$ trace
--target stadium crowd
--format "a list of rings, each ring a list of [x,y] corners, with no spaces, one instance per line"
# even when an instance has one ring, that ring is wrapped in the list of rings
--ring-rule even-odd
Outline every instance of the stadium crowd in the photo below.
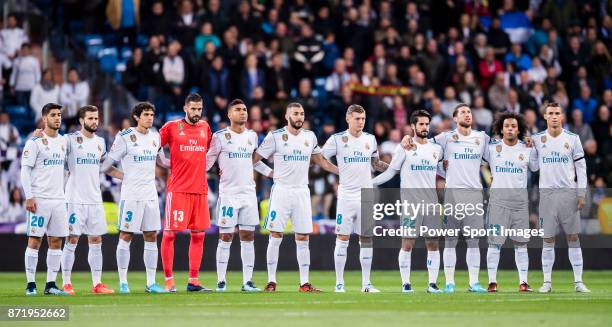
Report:
[[[306,108],[307,128],[316,131],[321,145],[331,135],[346,128],[344,117],[348,104],[359,103],[367,109],[367,131],[375,135],[383,161],[388,161],[402,136],[411,133],[407,118],[413,110],[424,108],[432,114],[432,135],[454,128],[451,115],[453,109],[460,101],[471,105],[476,129],[490,131],[495,115],[506,110],[525,115],[530,135],[545,128],[540,107],[547,101],[560,102],[567,114],[567,129],[579,135],[585,149],[590,187],[601,190],[612,183],[612,129],[610,119],[612,100],[612,1],[580,0],[481,1],[477,0],[421,1],[304,1],[241,1],[197,0],[163,1],[111,0],[96,2],[103,9],[78,12],[79,8],[65,7],[66,17],[81,16],[89,33],[114,33],[120,36],[117,47],[127,46],[133,49],[120,81],[137,99],[154,102],[160,115],[159,124],[169,114],[182,111],[182,104],[188,92],[197,91],[205,98],[206,117],[215,131],[227,125],[226,106],[234,98],[244,99],[249,109],[249,126],[263,139],[267,132],[282,127],[284,108],[289,101],[298,101]],[[29,108],[32,119],[37,119],[42,102],[59,102],[65,106],[69,125],[78,106],[87,103],[89,88],[76,70],[70,70],[65,84],[56,86],[49,71],[41,72],[38,60],[30,55],[28,37],[19,26],[15,15],[10,15],[0,34],[0,63],[6,75],[0,76],[3,101],[22,104]],[[0,158],[2,169],[0,177],[0,223],[25,219],[18,179],[18,154],[23,139],[12,125],[8,114],[0,114]],[[332,217],[338,178],[314,167],[311,173],[311,189],[314,212],[320,218]],[[125,120],[118,124],[111,124],[102,134],[110,145],[115,134],[130,123]],[[262,199],[267,197],[271,181],[262,178],[259,182],[258,194]],[[163,201],[163,172],[160,168],[160,197]],[[109,188],[113,190],[114,181],[107,180]],[[147,40],[146,45],[137,43],[139,38]]]

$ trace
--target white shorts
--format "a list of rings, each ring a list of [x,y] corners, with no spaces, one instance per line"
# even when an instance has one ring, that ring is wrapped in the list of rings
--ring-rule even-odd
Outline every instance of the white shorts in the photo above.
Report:
[[[259,225],[259,219],[258,202],[254,193],[252,196],[242,196],[236,197],[220,196],[217,201],[216,211],[217,223],[220,229],[220,233],[233,233],[236,225],[239,225],[240,230],[245,230],[254,231],[256,226]]]
[[[69,234],[79,236],[83,234],[91,236],[98,236],[106,234],[107,230],[107,226],[104,208],[102,204],[81,204],[67,203],[67,213],[69,228]]]
[[[159,231],[161,228],[161,219],[158,199],[153,200],[121,200],[119,206],[118,227],[120,231],[132,233],[140,231],[144,232],[155,231]]]
[[[265,219],[264,226],[267,230],[274,232],[284,232],[288,220],[291,219],[293,231],[300,234],[309,234],[313,232],[312,217],[312,212],[310,196],[310,192],[309,187],[291,188],[274,185],[271,192],[268,212]]]
[[[349,200],[338,198],[337,202],[336,223],[336,234],[341,235],[350,235],[354,233],[361,235],[362,226],[361,225],[362,222],[361,217],[361,200]]]
[[[27,231],[27,236],[38,237],[43,237],[45,234],[52,237],[64,237],[68,236],[69,232],[66,210],[66,204],[64,200],[46,199],[36,199],[36,203],[37,209],[35,213],[27,212],[27,222],[28,226]]]

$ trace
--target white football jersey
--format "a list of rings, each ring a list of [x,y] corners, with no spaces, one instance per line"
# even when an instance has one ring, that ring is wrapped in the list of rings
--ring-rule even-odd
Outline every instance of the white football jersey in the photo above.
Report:
[[[488,150],[489,137],[485,132],[472,130],[469,136],[465,136],[455,130],[442,133],[433,138],[434,142],[442,146],[445,160],[448,160],[448,167],[446,171],[446,188],[459,188],[482,189],[482,185],[480,175],[480,168],[483,158]]]
[[[32,167],[32,173],[31,177],[32,185],[32,194],[34,198],[53,199],[65,199],[64,188],[64,175],[66,152],[66,138],[61,135],[54,137],[45,136],[40,138],[34,137],[27,141],[22,154],[22,165]]]
[[[352,136],[347,130],[343,132],[332,135],[326,142],[322,149],[323,156],[329,160],[331,157],[336,156],[339,172],[339,181],[338,198],[353,200],[361,200],[361,188],[372,188],[372,173],[371,158],[378,158],[377,143],[374,136],[363,131],[359,137]]]
[[[438,144],[431,142],[424,144],[420,144],[415,141],[416,149],[408,150],[404,149],[401,145],[397,146],[390,164],[390,168],[400,172],[400,188],[436,189],[436,179],[438,164],[443,159],[442,147]]]
[[[79,131],[66,135],[67,147],[67,161],[70,174],[66,186],[66,200],[68,203],[81,204],[102,204],[102,197],[100,187],[100,171],[101,161],[106,157],[106,147],[104,139],[96,135],[90,138],[85,136]]]
[[[311,155],[316,154],[320,154],[321,150],[317,143],[317,139],[314,133],[309,130],[300,129],[297,135],[290,133],[286,127],[269,133],[256,151],[260,155],[264,158],[268,158],[273,155],[274,171],[274,183],[277,185],[293,187],[308,187],[308,177]]]
[[[520,141],[512,147],[499,140],[491,140],[485,159],[489,164],[490,169],[492,176],[492,180],[490,194],[490,201],[495,204],[503,206],[507,208],[515,208],[526,206],[528,202],[528,194],[527,190],[528,176],[528,171],[538,171],[537,153],[534,148],[528,148],[525,143]]]
[[[537,154],[540,171],[539,185],[540,189],[555,188],[574,188],[578,187],[585,188],[587,185],[577,185],[576,180],[576,170],[574,162],[584,158],[584,152],[579,136],[564,129],[557,137],[552,137],[547,130],[534,135],[532,137]],[[580,176],[582,180],[586,181],[586,176]]]
[[[120,161],[124,176],[121,188],[121,200],[156,200],[158,196],[156,188],[155,175],[157,154],[160,149],[160,137],[158,133],[150,129],[146,135],[139,132],[134,128],[129,128],[117,134],[108,156],[115,161]]]
[[[241,133],[236,133],[229,128],[225,128],[214,133],[210,145],[207,155],[207,164],[210,168],[218,159],[218,164],[221,172],[220,179],[219,192],[221,196],[228,195],[255,195],[255,187],[252,158],[253,153],[257,147],[258,143],[258,139],[257,134],[253,131],[248,129]]]

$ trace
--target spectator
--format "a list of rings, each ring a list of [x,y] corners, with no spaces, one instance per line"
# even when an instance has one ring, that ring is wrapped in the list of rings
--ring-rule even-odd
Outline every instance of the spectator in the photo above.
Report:
[[[480,95],[476,95],[474,99],[472,106],[472,113],[476,124],[478,129],[481,130],[490,131],[493,121],[493,115],[490,109],[484,107],[485,104],[484,97]]]
[[[47,69],[42,72],[42,79],[39,84],[36,85],[32,91],[29,102],[29,104],[35,115],[34,119],[37,120],[41,118],[41,111],[43,106],[48,103],[59,103],[60,87],[55,83],[52,70]]]
[[[504,58],[504,63],[513,63],[517,69],[522,70],[526,70],[530,69],[532,65],[531,60],[527,54],[522,53],[522,48],[521,44],[517,43],[513,43],[511,48],[511,52],[507,53]]]
[[[385,141],[380,144],[380,153],[386,155],[391,155],[394,153],[395,149],[399,144],[401,140],[402,136],[400,130],[398,129],[392,129],[389,134],[389,139]]]
[[[580,66],[585,66],[588,56],[583,46],[581,45],[579,37],[574,35],[569,38],[569,46],[566,50],[563,57],[563,64],[565,76],[565,80],[569,80],[573,77]]]
[[[245,63],[245,67],[242,73],[240,83],[242,96],[248,101],[253,100],[253,90],[257,87],[264,87],[265,83],[265,75],[262,69],[258,68],[258,62],[257,58],[254,54],[250,54],[246,56]]]
[[[153,101],[157,108],[158,106],[158,95],[162,92],[163,80],[162,70],[164,53],[161,47],[161,42],[159,36],[151,36],[149,39],[149,45],[147,51],[143,56],[141,68],[142,70],[142,83],[146,90],[148,100]]]
[[[312,88],[310,80],[306,78],[304,78],[299,81],[297,98],[296,96],[295,101],[301,103],[305,111],[305,112],[314,113],[318,116],[319,107],[317,99],[313,96],[312,92]]]
[[[146,88],[143,84],[144,80],[143,77],[144,73],[143,64],[143,56],[142,49],[137,47],[138,48],[134,48],[133,55],[128,61],[126,66],[126,70],[122,74],[122,82],[126,87],[138,100],[143,101],[147,100],[147,92]]]
[[[538,117],[536,111],[532,109],[527,109],[524,114],[527,131],[526,135],[532,135],[537,134],[540,130],[538,127],[537,123]]]
[[[68,73],[67,81],[61,86],[60,91],[59,100],[65,110],[63,118],[67,126],[69,125],[78,123],[77,118],[77,110],[88,103],[90,91],[88,81],[81,81],[78,71],[74,68],[71,68]]]
[[[287,100],[292,87],[292,76],[289,70],[283,66],[283,58],[282,54],[277,52],[272,55],[271,61],[271,65],[266,74],[267,81],[266,82],[266,93],[268,100],[274,100],[285,101]]]
[[[495,113],[499,112],[504,109],[504,107],[507,101],[509,89],[506,87],[503,73],[498,73],[495,77],[495,84],[489,89],[488,94],[488,98],[491,108]]]
[[[423,68],[423,72],[424,72],[428,81],[434,85],[438,85],[442,82],[441,78],[444,71],[444,60],[438,52],[437,43],[434,39],[429,39],[427,43],[427,49],[426,53],[421,56],[420,60],[419,60]]]
[[[3,107],[4,91],[4,85],[8,82],[4,79],[3,74],[4,76],[3,71],[6,70],[10,69],[12,65],[12,62],[4,53],[0,52],[0,109],[1,111]],[[0,48],[3,48],[2,41],[1,37],[0,40]]]
[[[198,27],[200,27],[200,23],[194,11],[193,4],[190,0],[180,0],[177,5],[177,14],[173,22],[172,34],[179,42],[183,46],[189,49],[193,46]]]
[[[495,58],[494,48],[487,48],[484,56],[484,60],[480,61],[479,65],[480,85],[483,92],[487,92],[490,86],[493,84],[495,76],[499,73],[503,72],[503,67],[501,62]]]
[[[170,91],[171,105],[172,110],[177,110],[182,107],[181,103],[183,102],[182,96],[184,92],[184,88],[186,80],[185,64],[181,56],[179,56],[179,52],[181,49],[181,44],[177,41],[173,41],[169,44],[167,55],[163,57],[162,71],[163,79],[166,86]]]
[[[597,142],[593,139],[589,139],[585,141],[582,141],[583,143],[585,159],[586,163],[586,167],[588,175],[588,181],[590,184],[594,183],[597,178],[604,177],[604,173],[603,164],[601,157],[597,153]]]
[[[334,65],[334,69],[331,75],[328,76],[325,83],[325,88],[327,92],[334,96],[339,97],[343,85],[350,81],[350,76],[346,70],[346,64],[344,59],[337,59]]]
[[[456,92],[453,86],[447,86],[444,90],[444,100],[442,100],[441,107],[442,113],[448,117],[452,117],[452,114],[455,108],[459,103],[457,99]]]
[[[295,66],[296,70],[295,72],[297,76],[305,76],[311,78],[317,74],[319,70],[319,65],[324,57],[324,53],[322,45],[313,35],[312,28],[308,25],[304,24],[301,29],[301,37],[296,46],[296,51],[294,54]]]
[[[7,17],[6,25],[0,32],[0,38],[2,41],[0,51],[10,59],[14,59],[23,45],[29,42],[28,36],[22,28],[18,26],[18,22],[16,14],[9,14]]]
[[[610,143],[610,128],[611,124],[610,115],[610,107],[604,105],[600,105],[597,112],[597,116],[591,126],[593,133],[598,145],[600,155],[605,155],[604,151],[607,149],[606,145]]]
[[[588,124],[594,121],[597,107],[597,101],[591,95],[591,90],[589,86],[583,85],[580,89],[580,97],[574,100],[571,106],[580,110],[583,114],[584,122]]]
[[[17,159],[18,153],[18,147],[20,143],[20,136],[19,132],[15,126],[10,123],[10,118],[8,113],[4,112],[0,114],[0,164],[5,171],[13,160]]]
[[[195,42],[194,48],[196,57],[201,57],[204,52],[205,48],[208,43],[212,43],[214,45],[214,49],[218,49],[221,45],[221,41],[213,32],[213,28],[211,22],[204,22],[201,27],[201,33],[196,37]]]
[[[491,47],[492,47],[497,58],[500,58],[504,56],[510,48],[511,43],[508,35],[501,28],[501,23],[499,18],[494,18],[492,21],[491,26],[488,33],[487,38]]]
[[[12,93],[15,93],[17,104],[28,108],[31,93],[35,86],[40,82],[41,74],[40,64],[37,58],[31,55],[31,47],[29,43],[23,43],[19,56],[15,59],[11,75],[10,82]],[[33,118],[33,112],[29,109],[29,117]]]
[[[533,57],[532,59],[532,63],[531,68],[528,69],[529,80],[532,82],[536,82],[540,83],[544,81],[547,76],[547,72],[545,68],[541,63],[540,59],[537,57]]]
[[[519,114],[523,111],[522,108],[521,104],[519,102],[518,93],[513,89],[509,89],[507,95],[507,100],[505,106],[505,111],[509,111],[515,113],[515,114]]]
[[[203,16],[203,20],[206,21],[211,22],[213,29],[214,34],[220,35],[224,32],[226,28],[227,20],[224,12],[220,6],[220,0],[210,0],[208,2],[208,6]]]
[[[229,74],[229,70],[224,65],[224,61],[222,57],[218,55],[213,59],[211,68],[208,72],[207,85],[203,88],[206,92],[205,100],[207,101],[207,108],[211,108],[213,110],[206,110],[207,117],[211,118],[214,111],[220,111],[226,108],[231,92],[231,87]]]
[[[571,114],[572,122],[569,126],[569,130],[574,133],[578,135],[582,144],[585,144],[586,141],[594,138],[591,128],[588,124],[583,121],[583,115],[581,109],[574,109]]]
[[[166,11],[164,6],[164,2],[160,0],[155,0],[151,6],[151,12],[143,21],[141,32],[142,32],[149,37],[154,36],[164,36],[168,34],[171,29],[171,23],[170,18]]]
[[[18,188],[14,188],[10,191],[10,195],[8,207],[3,216],[7,219],[3,222],[14,223],[26,222],[26,211],[23,203],[24,201],[21,191]]]

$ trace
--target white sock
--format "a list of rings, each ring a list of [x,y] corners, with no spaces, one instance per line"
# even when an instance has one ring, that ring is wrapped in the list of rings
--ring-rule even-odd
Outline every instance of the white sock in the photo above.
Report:
[[[480,248],[474,248],[468,247],[466,254],[466,262],[468,266],[469,280],[470,285],[473,285],[478,282],[478,278],[480,267]]]
[[[47,252],[47,256],[46,260],[47,266],[47,282],[55,282],[58,273],[60,269],[62,254],[62,250],[58,249],[49,249]]]
[[[69,242],[66,242],[63,249],[61,261],[62,275],[62,280],[64,285],[71,284],[71,273],[75,259],[75,251],[78,244],[73,244]]]
[[[349,244],[349,240],[345,241],[340,239],[336,239],[336,242],[334,252],[334,258],[336,277],[336,284],[344,284],[344,271],[347,258],[347,251]]]
[[[439,250],[435,250],[437,251],[428,251],[427,255],[427,259],[428,279],[430,284],[432,283],[436,284],[439,272],[440,264],[440,254]]]
[[[519,276],[520,283],[528,283],[528,268],[529,266],[528,251],[526,246],[521,246],[519,247],[515,247],[515,261],[517,268]]]
[[[456,261],[456,250],[453,246],[452,248],[445,247],[443,251],[443,259],[444,269],[446,284],[455,284],[454,277]]]
[[[240,241],[241,249],[241,256],[243,272],[243,285],[247,282],[252,280],[255,258],[254,241]]]
[[[158,254],[157,241],[149,242],[145,241],[144,244],[143,260],[145,265],[146,270],[147,286],[151,286],[151,285],[155,284],[156,271],[158,262]]]
[[[373,247],[360,247],[360,260],[362,271],[362,288],[370,284],[371,284],[370,277],[372,263],[373,251]]]
[[[267,262],[268,280],[270,282],[276,282],[276,274],[278,262],[279,252],[279,248],[283,238],[277,238],[270,236],[268,244],[266,258]]]
[[[296,240],[296,254],[299,268],[300,280],[300,285],[304,285],[304,284],[309,282],[310,253],[309,244],[309,240],[303,241]]]
[[[411,251],[406,251],[402,249],[400,249],[398,257],[399,268],[402,282],[402,285],[411,283],[410,282],[410,278],[411,260]]]
[[[35,282],[35,276],[37,268],[38,258],[38,254],[39,250],[27,247],[26,249],[24,258],[25,262],[25,268],[27,281],[28,283],[33,282]]]
[[[542,267],[544,278],[544,282],[551,282],[552,276],[552,271],[555,259],[555,254],[554,243],[550,246],[546,246],[546,241],[542,251]]]
[[[102,250],[101,251],[102,244],[100,243],[98,244],[89,244],[88,261],[90,268],[92,276],[92,281],[94,287],[100,283],[101,283],[101,277],[103,265],[103,261]]]
[[[217,279],[218,282],[225,281],[226,279],[226,274],[230,253],[230,249],[232,242],[227,242],[220,239],[218,243],[216,254],[216,258],[217,274],[218,278]]]
[[[487,253],[487,266],[489,283],[496,283],[497,281],[496,277],[497,275],[498,266],[500,257],[500,250],[499,248],[494,246],[495,247],[489,247]]]
[[[116,252],[116,257],[120,283],[127,283],[127,275],[130,259],[130,245],[131,241],[126,241],[122,239],[119,239]]]
[[[582,252],[580,247],[569,247],[568,250],[568,256],[573,269],[574,277],[575,282],[582,282],[583,265],[583,261]]]

